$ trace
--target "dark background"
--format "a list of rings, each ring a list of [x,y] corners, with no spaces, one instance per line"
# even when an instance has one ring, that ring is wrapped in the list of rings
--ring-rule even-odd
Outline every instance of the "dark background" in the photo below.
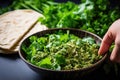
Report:
[[[11,4],[13,0],[0,0],[0,7],[5,7]],[[117,5],[119,5],[120,7],[120,0],[107,0],[109,1],[113,4],[110,5],[113,7]],[[57,2],[62,2],[71,1],[76,3],[80,3],[80,0],[54,0]]]
[[[43,80],[40,74],[37,73],[31,70],[20,58],[17,52],[17,54],[12,54],[8,55],[2,54],[0,52],[0,80]],[[82,78],[75,79],[78,80],[120,80],[119,75],[118,76],[114,75],[117,74],[113,71],[114,69],[109,72],[110,73],[106,75],[106,73],[104,71],[102,67],[98,68],[97,70],[90,74],[86,76],[81,79]],[[5,7],[11,4],[13,0],[0,0],[0,7]],[[111,6],[113,7],[117,5],[120,5],[118,2],[120,0],[111,0],[109,1],[113,4]],[[55,0],[58,2],[63,2],[63,1],[65,2],[69,0]],[[78,0],[77,0],[71,0],[69,1],[73,1],[77,3],[81,2]],[[117,73],[120,73],[120,71],[118,70],[119,72]]]

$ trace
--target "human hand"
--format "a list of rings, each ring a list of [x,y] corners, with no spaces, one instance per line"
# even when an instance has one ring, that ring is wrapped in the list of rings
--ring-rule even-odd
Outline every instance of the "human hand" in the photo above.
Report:
[[[106,53],[109,49],[112,43],[114,42],[115,43],[115,47],[114,47],[112,52],[110,56],[110,60],[113,61],[120,63],[120,19],[118,20],[117,20],[112,24],[103,38],[100,48],[98,52],[98,54],[102,54],[101,55]]]

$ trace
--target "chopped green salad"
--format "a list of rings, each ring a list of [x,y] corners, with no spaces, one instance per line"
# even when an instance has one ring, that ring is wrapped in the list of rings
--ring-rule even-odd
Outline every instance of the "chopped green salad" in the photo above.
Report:
[[[100,59],[103,57],[97,54],[98,53],[99,45],[95,43],[95,40],[91,37],[87,37],[81,38],[73,34],[70,34],[69,30],[66,32],[62,32],[61,30],[59,31],[51,34],[47,34],[41,37],[33,36],[32,35],[29,39],[30,41],[30,45],[28,46],[25,44],[22,45],[22,50],[25,52],[27,61],[28,61],[33,64],[39,67],[55,70],[76,70],[81,68],[85,68],[95,63]]]

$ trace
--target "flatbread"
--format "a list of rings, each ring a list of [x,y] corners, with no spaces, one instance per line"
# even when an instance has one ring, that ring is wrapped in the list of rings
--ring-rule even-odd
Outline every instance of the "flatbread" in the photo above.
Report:
[[[33,28],[26,34],[24,38],[25,38],[37,32],[42,31],[48,29],[45,25],[43,25],[39,22],[37,22]]]
[[[0,15],[0,51],[3,52],[1,51],[6,52],[11,52],[16,51],[19,49],[16,47],[20,45],[16,43],[19,43],[20,41],[25,35],[26,34],[33,28],[39,17],[41,17],[43,16],[39,13],[33,10],[13,10],[15,11],[11,11],[6,13],[2,15]]]
[[[33,34],[44,30],[49,29],[44,25],[43,25],[39,22],[37,22],[31,30],[23,37],[21,41],[17,43],[19,45],[15,46],[16,47],[12,50],[10,51],[18,51],[19,47],[19,46],[24,39]]]
[[[15,44],[17,45],[13,46],[15,47],[9,50],[5,50],[1,49],[0,52],[1,53],[10,54],[17,53],[19,49],[19,46],[24,39],[33,34],[40,31],[48,29],[45,25],[43,25],[39,22],[37,22],[34,26],[22,39],[23,40],[19,40],[21,41]]]

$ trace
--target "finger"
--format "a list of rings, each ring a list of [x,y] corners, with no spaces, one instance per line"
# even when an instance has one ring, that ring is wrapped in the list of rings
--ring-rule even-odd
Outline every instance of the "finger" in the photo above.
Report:
[[[110,47],[111,46],[106,43],[104,42],[103,41],[98,52],[98,54],[103,55],[101,54],[105,54],[105,51],[106,53],[109,49]]]
[[[118,33],[118,35],[116,37],[115,42],[115,46],[111,54],[110,58],[112,61],[119,62],[120,64],[120,33]]]
[[[110,59],[112,61],[120,63],[120,46],[119,45],[115,45],[115,46],[111,54]]]
[[[106,53],[109,49],[114,39],[111,32],[108,30],[108,31],[105,35],[103,39],[99,50],[98,53],[98,54],[102,55],[100,54],[105,54],[105,51]]]

